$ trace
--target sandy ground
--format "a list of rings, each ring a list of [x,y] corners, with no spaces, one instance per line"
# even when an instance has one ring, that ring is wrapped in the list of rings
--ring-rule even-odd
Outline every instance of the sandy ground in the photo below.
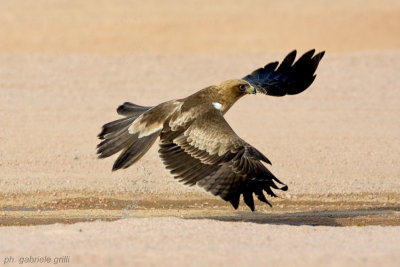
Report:
[[[1,67],[1,110],[3,129],[0,135],[2,142],[0,183],[3,194],[34,192],[63,192],[84,190],[98,192],[151,193],[165,193],[204,192],[195,188],[187,188],[175,182],[164,169],[158,157],[156,146],[137,164],[126,170],[111,173],[110,169],[116,157],[100,160],[96,158],[95,148],[98,141],[96,137],[102,124],[118,117],[114,109],[126,100],[145,105],[153,105],[166,100],[188,95],[205,86],[228,78],[241,77],[254,67],[277,58],[282,58],[282,54],[219,56],[197,55],[164,56],[160,55],[110,56],[54,55],[0,55]],[[227,115],[227,120],[241,137],[265,153],[273,163],[271,170],[289,185],[289,194],[383,193],[399,192],[400,186],[398,180],[400,171],[399,160],[399,82],[396,75],[400,69],[400,53],[396,51],[342,54],[328,54],[322,63],[315,84],[303,94],[290,97],[276,98],[259,95],[248,96],[237,103]]]
[[[89,265],[104,266],[169,266],[247,266],[251,265],[264,266],[398,266],[400,245],[400,234],[397,227],[344,227],[340,228],[328,227],[296,226],[261,224],[242,222],[230,223],[204,219],[191,220],[174,218],[145,218],[141,219],[127,219],[109,223],[99,222],[29,227],[20,227],[0,228],[2,240],[7,240],[7,249],[2,249],[4,257],[14,257],[14,263],[8,266],[19,265],[20,258],[32,255],[53,258],[69,255],[69,264],[57,264],[61,266],[85,266]],[[28,266],[32,264],[22,264]]]
[[[256,1],[251,5],[244,1],[222,1],[217,5],[205,2],[173,2],[168,5],[153,1],[141,3],[134,1],[8,1],[0,1],[0,226],[0,263],[10,256],[17,262],[20,257],[39,256],[57,257],[69,256],[69,265],[195,265],[202,266],[217,265],[344,266],[396,266],[399,260],[400,236],[400,87],[398,76],[400,69],[400,1],[340,1],[284,1],[279,4],[271,1]],[[186,96],[206,86],[231,78],[239,78],[269,61],[278,60],[295,47],[301,52],[313,47],[328,50],[317,72],[318,76],[311,88],[297,96],[276,98],[259,95],[246,97],[237,103],[226,116],[233,129],[244,139],[266,154],[273,164],[270,169],[289,186],[289,192],[279,192],[279,198],[272,199],[273,209],[256,202],[256,212],[252,213],[242,205],[236,212],[226,203],[194,187],[190,188],[180,185],[165,171],[158,157],[156,146],[138,163],[126,170],[112,173],[111,166],[116,157],[100,160],[95,156],[96,138],[102,124],[118,117],[114,109],[126,100],[146,106]]]

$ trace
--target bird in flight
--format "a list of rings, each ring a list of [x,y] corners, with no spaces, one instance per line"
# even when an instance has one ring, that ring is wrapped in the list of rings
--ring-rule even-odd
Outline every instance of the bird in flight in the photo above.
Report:
[[[246,95],[259,93],[274,96],[294,95],[302,92],[310,86],[316,77],[315,72],[324,52],[315,54],[315,50],[310,50],[295,61],[296,51],[289,53],[280,64],[276,62],[269,63],[264,67],[256,70],[241,79],[228,80],[216,85],[209,86],[185,98],[167,101],[156,106],[142,106],[127,102],[117,108],[117,113],[125,117],[103,125],[102,130],[98,136],[101,141],[96,148],[100,158],[105,158],[121,151],[113,166],[112,171],[127,168],[139,160],[150,148],[159,136],[159,155],[165,166],[178,181],[190,186],[196,185],[201,187],[212,194],[230,202],[234,208],[238,208],[241,194],[246,205],[253,211],[255,210],[253,194],[261,201],[271,206],[263,191],[273,198],[277,196],[271,189],[278,189],[286,191],[288,187],[271,173],[263,163],[272,164],[261,152],[238,136],[226,121],[223,116],[237,100]]]

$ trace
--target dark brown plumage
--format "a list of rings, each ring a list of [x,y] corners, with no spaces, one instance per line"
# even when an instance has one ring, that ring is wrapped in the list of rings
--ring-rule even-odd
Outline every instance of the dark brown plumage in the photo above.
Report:
[[[230,202],[234,208],[238,208],[241,194],[249,209],[254,210],[253,192],[261,202],[271,205],[264,195],[264,191],[272,197],[276,196],[272,189],[287,190],[287,186],[277,179],[265,166],[262,162],[271,164],[269,160],[258,150],[236,135],[223,116],[236,101],[245,95],[258,92],[270,95],[279,96],[287,94],[297,94],[309,87],[315,78],[314,72],[323,56],[323,52],[313,56],[315,50],[311,50],[294,63],[296,52],[290,53],[278,68],[278,62],[271,63],[241,79],[229,80],[215,86],[210,86],[186,98],[165,102],[153,107],[145,107],[126,102],[117,109],[118,114],[125,116],[125,118],[105,124],[102,131],[98,136],[102,141],[98,146],[98,153],[100,158],[108,157],[120,151],[121,153],[113,166],[113,170],[129,167],[143,156],[156,140],[160,136],[160,145],[159,154],[165,166],[177,180],[189,186],[198,185],[214,195]]]

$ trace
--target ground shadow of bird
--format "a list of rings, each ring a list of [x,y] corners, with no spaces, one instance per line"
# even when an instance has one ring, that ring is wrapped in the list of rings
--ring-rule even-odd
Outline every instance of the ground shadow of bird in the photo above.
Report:
[[[374,207],[362,209],[338,210],[330,210],[302,212],[276,213],[251,212],[243,211],[238,211],[235,215],[221,216],[211,216],[191,218],[189,219],[208,219],[220,221],[235,222],[248,222],[260,224],[273,224],[294,225],[299,226],[303,225],[318,226],[346,226],[353,225],[357,226],[376,225],[400,225],[400,206],[390,207]]]

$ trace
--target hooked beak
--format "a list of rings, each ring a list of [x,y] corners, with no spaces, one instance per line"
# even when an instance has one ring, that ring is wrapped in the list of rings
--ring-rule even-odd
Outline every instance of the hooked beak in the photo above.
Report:
[[[246,93],[251,94],[256,94],[256,88],[250,85],[250,86],[246,91]]]

